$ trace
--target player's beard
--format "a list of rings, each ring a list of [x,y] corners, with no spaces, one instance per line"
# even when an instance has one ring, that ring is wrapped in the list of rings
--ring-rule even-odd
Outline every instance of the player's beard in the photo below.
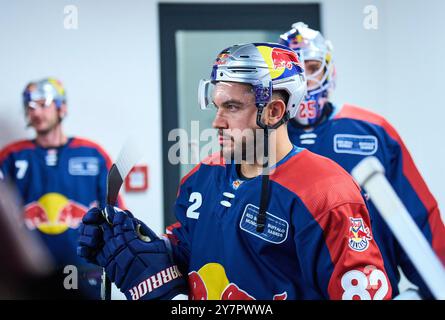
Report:
[[[223,130],[219,130],[219,137],[220,137],[224,136],[223,140],[219,142],[220,146],[220,151],[221,157],[225,159],[225,161],[229,163],[233,161],[232,160],[234,156],[234,145],[235,143],[233,137],[223,134]],[[230,144],[230,146],[227,145]]]
[[[59,126],[62,120],[62,119],[58,114],[57,116],[48,120],[46,120],[47,124],[41,127],[36,126],[32,121],[29,121],[28,125],[29,127],[33,127],[36,131],[37,135],[42,136],[44,136],[48,134]]]
[[[260,159],[264,153],[264,139],[258,139],[260,135],[264,135],[262,129],[252,129],[252,136],[247,135],[241,135],[236,137],[226,134],[227,135],[222,134],[225,138],[224,142],[221,146],[221,151],[222,155],[226,161],[237,164],[241,164],[243,162],[247,164],[253,164],[258,163]],[[228,145],[230,140],[230,148]]]

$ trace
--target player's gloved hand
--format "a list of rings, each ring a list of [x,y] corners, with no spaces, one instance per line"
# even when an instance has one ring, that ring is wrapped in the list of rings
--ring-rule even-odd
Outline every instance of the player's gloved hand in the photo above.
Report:
[[[92,208],[83,216],[82,222],[79,228],[79,237],[77,250],[77,254],[82,257],[89,262],[94,264],[99,265],[96,258],[97,254],[102,250],[104,244],[103,235],[103,231],[102,224],[108,224],[102,212],[99,208]]]
[[[180,294],[187,294],[187,283],[171,257],[165,242],[143,223],[137,219],[128,211],[123,211],[108,205],[105,209],[109,223],[102,223],[104,245],[96,257],[98,264],[104,267],[107,275],[125,295],[129,299],[135,300],[142,299],[170,299]],[[96,240],[99,245],[101,240]]]

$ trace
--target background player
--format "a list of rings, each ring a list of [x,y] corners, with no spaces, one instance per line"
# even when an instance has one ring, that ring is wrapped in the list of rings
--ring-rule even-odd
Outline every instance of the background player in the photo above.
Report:
[[[348,103],[339,108],[329,101],[329,93],[333,90],[335,82],[335,69],[332,54],[332,45],[317,31],[309,28],[302,22],[293,25],[291,30],[281,35],[280,42],[296,51],[304,61],[308,84],[308,92],[295,117],[290,122],[288,129],[291,140],[296,146],[303,146],[314,152],[334,160],[349,172],[365,157],[371,155],[376,156],[385,167],[386,175],[392,186],[443,263],[445,263],[445,230],[436,201],[422,178],[401,138],[395,129],[381,116]],[[399,264],[409,280],[417,285],[424,297],[431,297],[429,291],[372,203],[370,201],[369,208],[373,223],[373,231],[383,255],[386,269],[390,278],[394,295],[398,295],[398,285],[400,278],[398,268]]]
[[[38,234],[51,252],[61,276],[66,265],[78,266],[79,287],[88,298],[100,298],[100,282],[101,270],[97,266],[87,263],[76,255],[79,223],[89,207],[105,203],[107,169],[112,165],[110,159],[106,152],[97,144],[88,140],[76,137],[66,137],[62,127],[62,121],[67,113],[65,89],[59,81],[53,78],[48,78],[27,84],[23,94],[23,101],[28,125],[34,129],[36,134],[35,139],[18,141],[7,146],[0,152],[0,170],[5,179],[13,182],[22,198],[25,208],[23,217],[26,226]]]
[[[233,46],[222,51],[214,63],[210,80],[202,81],[200,85],[201,107],[216,107],[213,127],[219,130],[222,153],[230,156],[223,159],[219,153],[196,166],[181,182],[175,207],[178,222],[172,229],[168,239],[161,240],[152,231],[129,213],[107,206],[107,222],[98,208],[91,209],[83,219],[78,251],[81,256],[106,268],[107,274],[129,299],[168,299],[188,292],[191,299],[388,299],[392,294],[377,244],[373,241],[367,209],[358,187],[347,173],[332,161],[292,145],[287,134],[287,120],[293,117],[304,95],[306,83],[302,66],[294,52],[278,44],[259,43]],[[252,163],[242,159],[241,164],[230,160],[239,152],[245,156],[261,146],[258,140],[252,141],[255,134],[240,139],[240,133],[258,132],[269,132],[270,150],[276,151],[269,164],[273,168],[268,185],[264,183],[262,160],[259,154]],[[260,228],[261,200],[267,198],[264,228]],[[184,278],[190,283],[187,290]]]

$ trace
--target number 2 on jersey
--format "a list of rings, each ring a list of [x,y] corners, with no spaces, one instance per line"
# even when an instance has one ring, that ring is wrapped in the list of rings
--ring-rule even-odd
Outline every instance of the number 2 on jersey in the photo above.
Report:
[[[194,192],[190,194],[189,202],[193,202],[192,203],[187,210],[186,215],[188,218],[197,219],[199,218],[199,212],[195,211],[197,210],[201,207],[202,203],[202,197],[201,193],[197,192]]]

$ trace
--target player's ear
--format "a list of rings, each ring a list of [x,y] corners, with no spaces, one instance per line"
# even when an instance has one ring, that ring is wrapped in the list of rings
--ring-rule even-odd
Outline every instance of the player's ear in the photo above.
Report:
[[[268,125],[272,126],[279,122],[284,116],[286,111],[286,106],[283,100],[281,99],[275,99],[270,102],[267,109],[266,116],[266,120]]]
[[[67,113],[67,108],[66,103],[62,103],[59,109],[58,110],[60,119],[62,119],[66,117]]]

